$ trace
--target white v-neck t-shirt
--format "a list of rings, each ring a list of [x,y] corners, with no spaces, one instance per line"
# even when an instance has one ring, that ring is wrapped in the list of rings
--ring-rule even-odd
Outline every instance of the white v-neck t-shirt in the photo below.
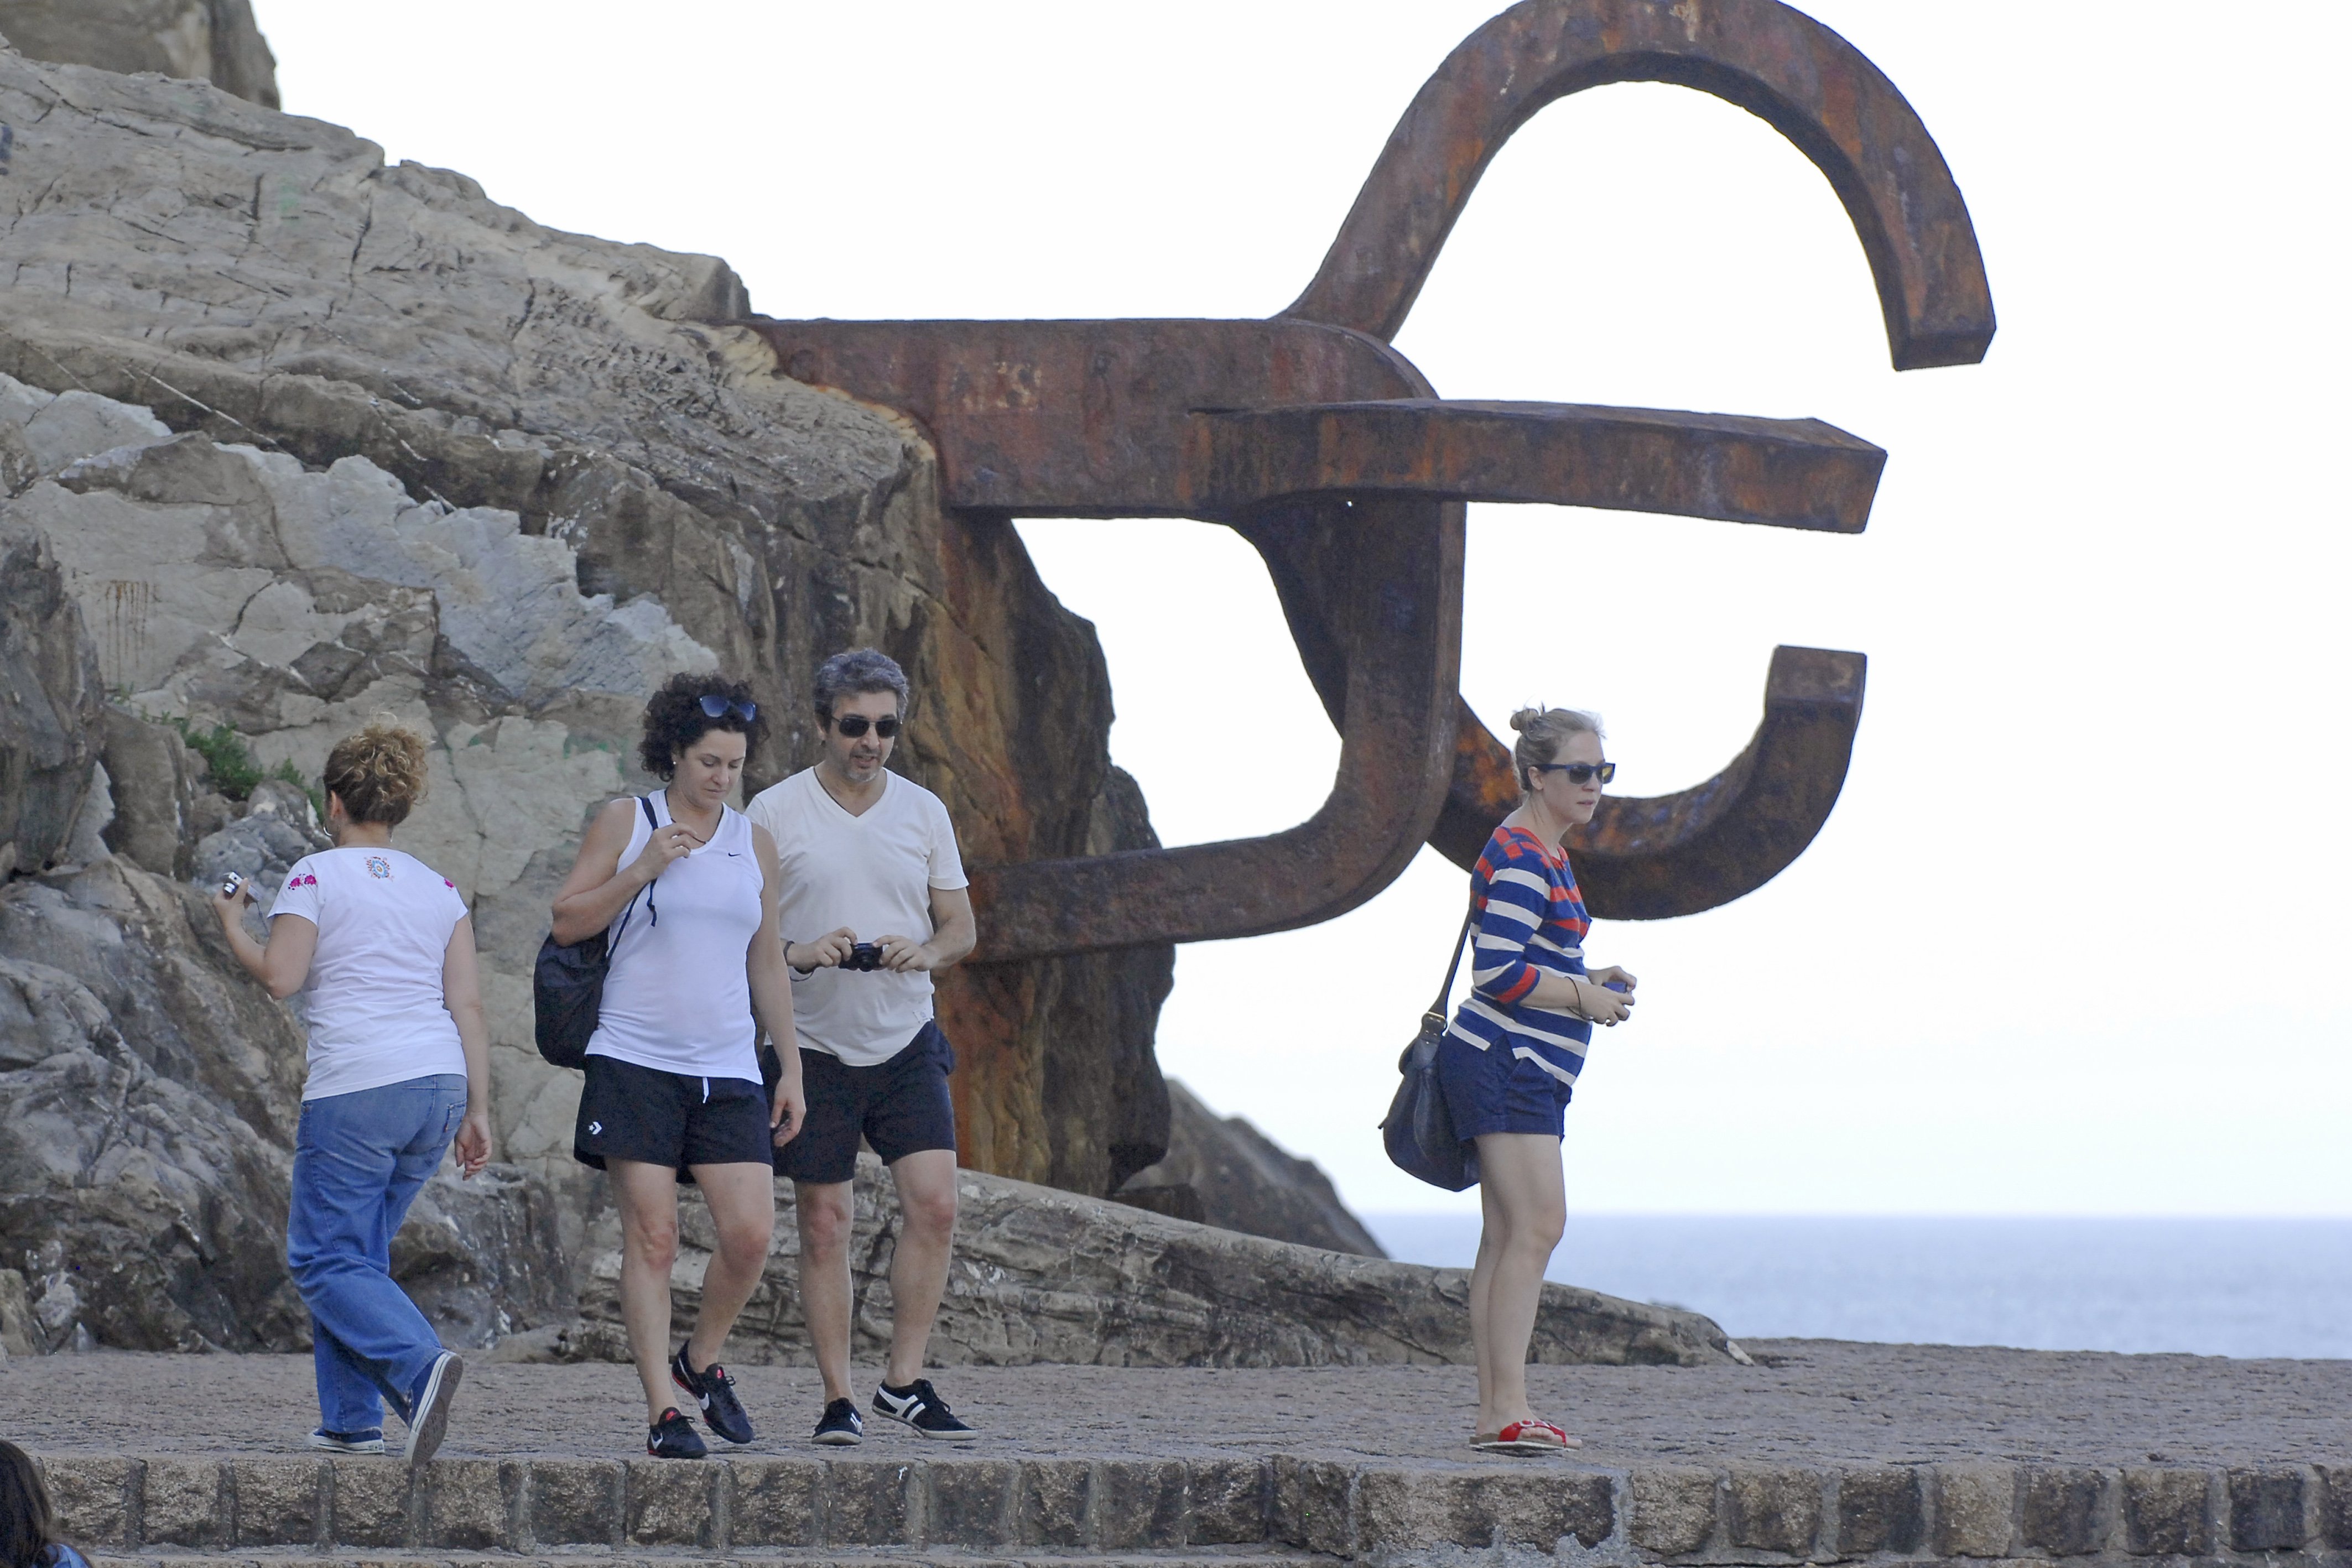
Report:
[[[463,1046],[444,997],[443,967],[452,931],[469,911],[451,882],[417,859],[394,848],[341,847],[304,857],[290,869],[269,915],[307,919],[318,928],[317,945],[303,991],[309,1030],[306,1102],[438,1074],[465,1074]]]
[[[829,796],[812,767],[769,788],[752,800],[745,814],[774,839],[780,863],[779,930],[785,941],[803,943],[846,925],[861,942],[893,934],[925,942],[933,935],[929,893],[968,886],[949,814],[936,794],[885,768],[883,796],[862,814],[853,814]],[[928,972],[852,972],[822,967],[804,977],[794,972],[794,1018],[801,1043],[854,1066],[878,1065],[907,1046],[933,1014],[933,984]]]

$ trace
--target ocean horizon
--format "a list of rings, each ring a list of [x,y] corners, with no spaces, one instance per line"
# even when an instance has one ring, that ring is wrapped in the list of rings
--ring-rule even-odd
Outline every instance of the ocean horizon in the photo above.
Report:
[[[2242,1357],[2352,1358],[2352,1218],[1892,1217],[1572,1215],[1547,1277],[1624,1298],[1700,1312],[1736,1339],[1807,1338]],[[1461,1268],[1474,1261],[1480,1226],[1475,1215],[1373,1213],[1361,1218],[1396,1260]]]

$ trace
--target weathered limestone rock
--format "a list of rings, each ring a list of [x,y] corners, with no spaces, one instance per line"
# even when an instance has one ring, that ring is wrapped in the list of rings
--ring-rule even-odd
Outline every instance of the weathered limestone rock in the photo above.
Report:
[[[16,869],[38,870],[57,859],[79,817],[91,781],[91,766],[102,747],[102,688],[80,613],[44,535],[10,519],[0,504],[0,877]]]
[[[966,1171],[961,1181],[956,1256],[929,1352],[940,1364],[1269,1365],[1471,1363],[1466,1273],[1301,1247],[1148,1213],[1129,1206]],[[1529,1358],[1537,1363],[1691,1365],[1731,1360],[1723,1332],[1704,1316],[1548,1283]],[[859,1162],[853,1257],[854,1355],[876,1358],[887,1348],[891,1312],[888,1278],[898,1220],[890,1181],[868,1155]],[[741,1364],[806,1363],[809,1344],[796,1291],[798,1256],[789,1184],[780,1184],[778,1240],[761,1286],[745,1310],[731,1354]],[[581,1358],[625,1354],[617,1333],[618,1223],[601,1222],[581,1297],[586,1327],[546,1333],[507,1352],[510,1358],[563,1354]],[[715,1241],[706,1209],[693,1197],[682,1204],[680,1256],[671,1277],[678,1312],[691,1313]]]
[[[1171,1115],[1168,1155],[1136,1176],[1116,1195],[1122,1202],[1231,1230],[1333,1251],[1385,1259],[1385,1250],[1341,1201],[1326,1175],[1311,1161],[1288,1155],[1242,1117],[1219,1117],[1181,1083],[1168,1082]]]
[[[942,513],[930,454],[902,419],[783,379],[750,333],[709,322],[749,308],[724,263],[543,230],[452,172],[383,164],[379,149],[335,127],[267,112],[204,86],[0,57],[0,120],[17,127],[10,188],[44,193],[37,209],[0,210],[0,472],[59,552],[105,674],[138,714],[241,730],[262,763],[313,772],[333,737],[380,708],[423,726],[434,739],[434,794],[402,839],[467,892],[481,938],[506,1149],[585,1200],[566,1151],[577,1083],[530,1053],[527,969],[586,810],[642,780],[628,756],[642,695],[672,670],[719,666],[745,676],[780,725],[750,769],[754,789],[814,758],[806,675],[835,647],[873,643],[906,664],[919,691],[899,761],[946,800],[974,865],[1150,843],[1140,795],[1108,761],[1108,685],[1091,632],[1044,590],[1009,524]],[[963,1060],[957,1085],[966,1158],[981,1167],[1102,1194],[1160,1156],[1167,1129],[1150,1040],[1171,960],[1165,947],[955,972],[942,987],[941,1017]]]
[[[249,0],[0,0],[0,36],[22,52],[38,59],[93,66],[118,72],[152,71],[177,78],[207,79],[232,94],[274,109],[278,106],[274,58],[255,22]]]
[[[110,851],[160,876],[183,879],[194,874],[197,819],[197,774],[189,751],[178,732],[170,726],[147,722],[117,704],[105,709],[103,763],[109,780],[115,814],[102,835]]]

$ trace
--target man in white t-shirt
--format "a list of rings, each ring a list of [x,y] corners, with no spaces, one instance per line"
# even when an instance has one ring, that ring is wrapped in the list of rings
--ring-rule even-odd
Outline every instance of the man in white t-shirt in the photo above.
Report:
[[[872,1408],[927,1437],[961,1442],[976,1437],[920,1375],[929,1336],[946,1285],[955,1218],[957,1166],[953,1109],[948,1083],[954,1052],[933,1019],[931,974],[962,959],[976,941],[972,909],[952,826],[940,800],[885,766],[903,720],[909,688],[899,665],[877,651],[860,648],[827,659],[814,682],[824,749],[818,763],[757,795],[746,814],[773,838],[779,859],[779,929],[794,979],[793,1006],[808,1110],[799,1135],[775,1152],[777,1169],[795,1182],[802,1298],[827,1403],[813,1440],[830,1446],[861,1442],[863,1423],[850,1391],[851,1279],[848,1261],[856,1155],[862,1136],[893,1172],[902,1217],[890,1274],[894,1317],[889,1361]]]

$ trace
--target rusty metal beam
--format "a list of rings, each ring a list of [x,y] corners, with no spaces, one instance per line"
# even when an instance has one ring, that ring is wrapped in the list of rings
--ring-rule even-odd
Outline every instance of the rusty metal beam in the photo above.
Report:
[[[1691,789],[1654,798],[1604,797],[1593,822],[1572,836],[1567,846],[1588,904],[1596,915],[1615,919],[1658,919],[1693,914],[1727,903],[1761,885],[1796,859],[1815,837],[1840,795],[1863,704],[1867,660],[1857,653],[1782,646],[1772,654],[1761,722],[1747,747],[1718,774]],[[1429,842],[1466,870],[1480,853],[1496,823],[1519,801],[1507,753],[1465,709],[1447,805]]]
[[[1711,93],[1761,117],[1821,168],[1847,211],[1874,274],[1895,370],[1979,362],[1996,330],[1990,296],[1969,212],[1937,146],[1894,84],[1852,45],[1819,22],[1775,0],[1528,0],[1498,15],[1464,41],[1424,85],[1395,129],[1315,278],[1284,316],[1354,328],[1386,342],[1401,329],[1445,240],[1492,158],[1515,131],[1549,103],[1587,88],[1621,81],[1668,82]]]
[[[1295,495],[1421,495],[1471,501],[1538,503],[1653,512],[1845,533],[1863,531],[1885,456],[1883,450],[1825,423],[1580,405],[1423,399],[1286,406],[1196,414],[1191,490],[1196,505],[1215,508]]]

